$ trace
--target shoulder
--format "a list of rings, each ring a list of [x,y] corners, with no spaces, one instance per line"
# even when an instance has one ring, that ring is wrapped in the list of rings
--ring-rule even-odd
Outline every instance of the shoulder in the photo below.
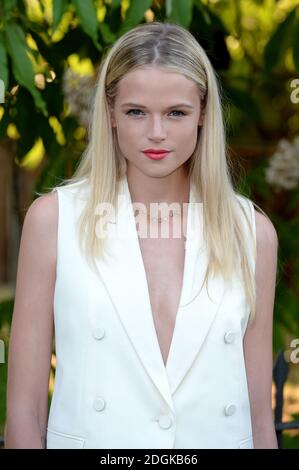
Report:
[[[57,223],[58,215],[58,200],[57,191],[56,191],[40,196],[33,201],[29,207],[26,213],[24,221],[24,226],[33,226],[36,230],[40,231],[44,230],[53,229]]]
[[[53,284],[55,278],[57,243],[58,209],[57,196],[56,191],[39,197],[34,200],[27,210],[23,224],[19,250],[17,284],[21,285],[20,290],[23,299],[27,291],[32,295],[34,285],[39,285],[39,291],[48,296],[51,295],[50,288]]]
[[[21,245],[21,251],[29,253],[33,261],[39,263],[46,260],[53,266],[56,261],[56,247],[57,239],[58,217],[58,200],[57,191],[40,196],[32,202],[27,211],[25,217],[22,230]]]
[[[255,275],[258,292],[263,298],[267,298],[267,295],[271,300],[274,295],[276,281],[276,277],[278,254],[278,238],[276,230],[272,222],[263,214],[255,211],[256,229],[256,264]]]
[[[247,197],[237,193],[236,195],[238,201],[249,215],[249,211],[254,214],[254,220],[256,236],[256,241],[257,247],[268,249],[276,249],[278,245],[278,238],[276,230],[273,224],[270,219],[261,212],[257,211],[254,207],[253,202]]]
[[[273,224],[270,219],[263,214],[255,210],[254,212],[255,214],[256,236],[257,248],[268,250],[272,251],[277,249],[278,245],[278,238],[276,230]]]

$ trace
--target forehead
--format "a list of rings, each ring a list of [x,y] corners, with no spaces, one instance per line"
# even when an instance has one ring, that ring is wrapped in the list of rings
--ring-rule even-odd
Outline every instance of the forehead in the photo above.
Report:
[[[151,101],[158,98],[159,100],[164,99],[170,100],[179,98],[189,100],[194,103],[194,99],[198,93],[198,89],[195,82],[181,74],[168,71],[156,66],[139,68],[127,73],[120,81],[118,85],[118,100],[123,103],[124,99],[137,100],[143,102],[149,99]]]

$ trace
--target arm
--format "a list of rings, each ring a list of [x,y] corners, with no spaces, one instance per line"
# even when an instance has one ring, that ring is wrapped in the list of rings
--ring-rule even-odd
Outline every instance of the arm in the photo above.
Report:
[[[275,293],[277,261],[277,255],[278,241],[275,229],[271,222],[262,214],[255,211],[257,252],[255,277],[256,283],[256,318],[252,325],[248,326],[244,338],[244,351],[252,419],[252,425],[254,448],[268,448],[273,449],[278,447],[275,431],[272,409],[272,370],[273,364],[272,349],[273,312]]]
[[[56,272],[56,249],[58,205],[56,192],[37,198],[31,205],[27,212],[23,227],[19,253],[15,299],[9,347],[7,395],[7,412],[5,432],[5,448],[44,448],[48,415],[48,392],[53,336],[53,302]]]

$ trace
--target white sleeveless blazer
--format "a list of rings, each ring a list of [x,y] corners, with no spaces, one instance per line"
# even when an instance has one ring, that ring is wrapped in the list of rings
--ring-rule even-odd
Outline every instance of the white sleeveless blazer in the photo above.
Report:
[[[145,271],[138,240],[128,183],[126,177],[121,182],[119,195],[123,196],[116,224],[110,223],[109,230],[126,227],[130,235],[126,240],[116,237],[109,239],[109,257],[96,262],[99,276],[88,265],[79,249],[75,223],[84,206],[86,192],[80,195],[76,192],[81,183],[74,183],[57,189],[59,204],[57,252],[57,274],[54,299],[55,341],[57,358],[55,381],[47,428],[47,448],[152,449],[253,448],[252,430],[249,398],[243,350],[243,340],[249,316],[249,309],[240,277],[235,277],[228,287],[220,278],[210,278],[208,288],[200,290],[207,265],[207,251],[204,247],[202,217],[202,202],[195,206],[194,191],[191,186],[187,224],[185,259],[182,292],[166,368],[163,361],[153,320]],[[247,213],[255,234],[254,206],[248,198],[237,195]],[[249,231],[247,241],[251,266],[255,271],[255,240],[251,241]]]

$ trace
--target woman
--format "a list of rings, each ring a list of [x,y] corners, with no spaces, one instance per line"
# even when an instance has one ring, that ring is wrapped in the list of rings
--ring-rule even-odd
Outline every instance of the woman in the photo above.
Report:
[[[205,52],[189,32],[178,25],[155,22],[138,26],[120,37],[102,60],[97,83],[88,147],[73,178],[34,201],[26,214],[20,248],[15,304],[10,342],[6,447],[65,448],[277,448],[271,408],[272,356],[272,323],[278,242],[275,230],[268,217],[254,210],[253,202],[234,191],[228,168],[221,105],[215,74]],[[48,418],[48,386],[54,324],[57,357],[54,393]]]

